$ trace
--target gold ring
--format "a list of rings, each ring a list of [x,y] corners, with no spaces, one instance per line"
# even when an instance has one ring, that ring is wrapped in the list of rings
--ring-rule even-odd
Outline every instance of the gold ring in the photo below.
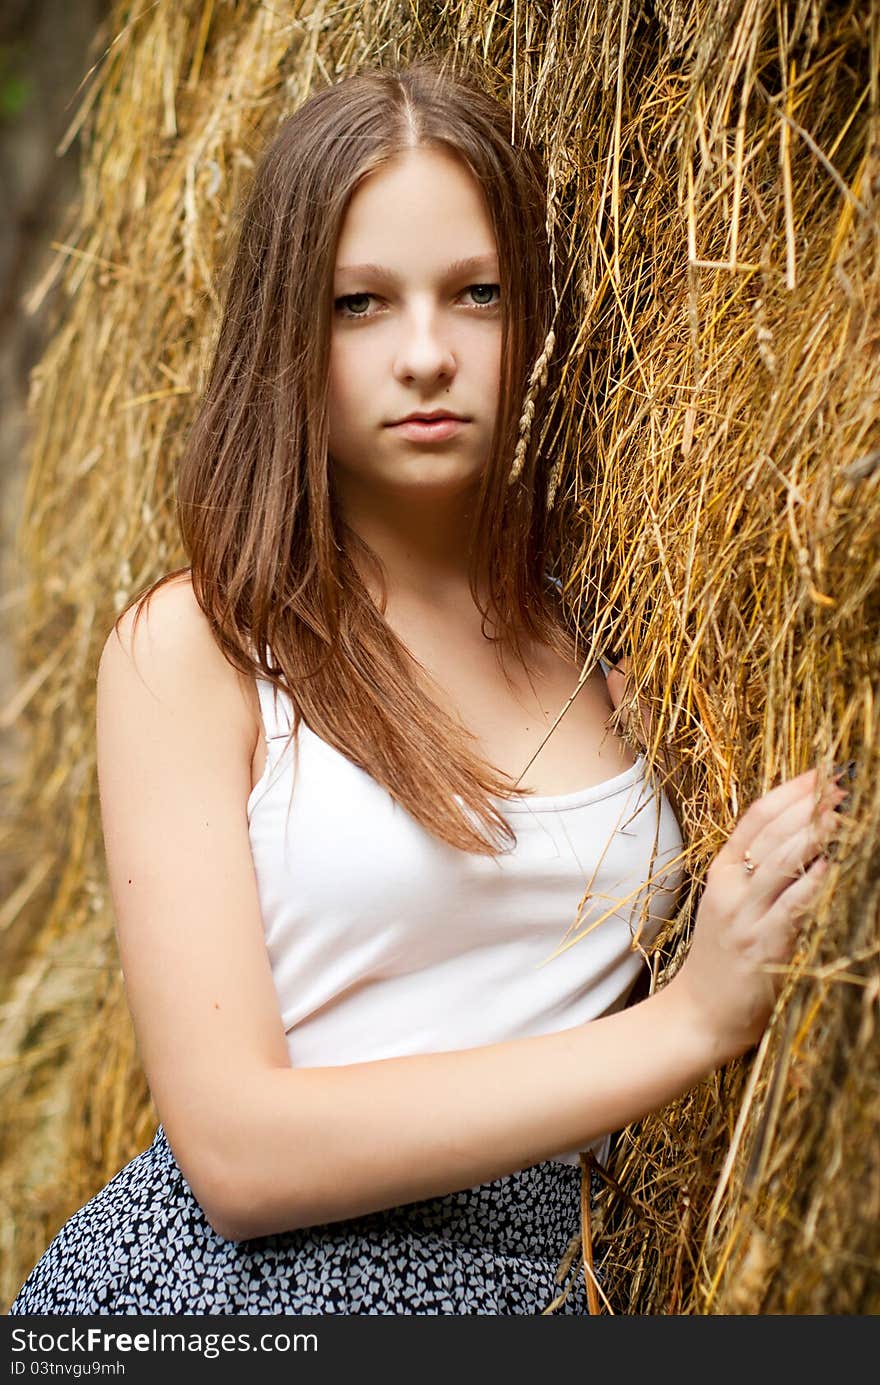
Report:
[[[743,864],[745,870],[749,875],[753,874],[756,868],[755,864],[751,858],[750,853],[747,849],[744,853]]]

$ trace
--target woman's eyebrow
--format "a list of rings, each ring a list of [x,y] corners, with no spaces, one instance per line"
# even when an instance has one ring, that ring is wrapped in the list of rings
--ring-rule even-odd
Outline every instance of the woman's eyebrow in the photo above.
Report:
[[[444,278],[451,279],[462,274],[494,271],[497,265],[497,255],[482,255],[457,260],[448,266],[444,272]],[[337,266],[336,274],[348,273],[355,275],[368,275],[375,279],[393,283],[398,280],[394,272],[382,266],[372,263],[364,263],[356,265]]]

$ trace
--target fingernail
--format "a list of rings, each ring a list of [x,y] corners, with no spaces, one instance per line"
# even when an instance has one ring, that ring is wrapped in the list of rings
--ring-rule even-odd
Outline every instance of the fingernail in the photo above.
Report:
[[[845,778],[851,782],[855,780],[856,762],[852,760],[845,764],[835,765],[834,770],[834,780],[838,789],[844,787],[839,781]],[[847,793],[834,807],[834,811],[840,813],[848,811],[851,803],[851,794]]]

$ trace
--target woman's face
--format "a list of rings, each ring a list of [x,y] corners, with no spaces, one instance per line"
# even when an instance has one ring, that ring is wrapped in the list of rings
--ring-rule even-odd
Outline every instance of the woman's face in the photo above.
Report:
[[[334,280],[329,378],[329,453],[337,491],[343,501],[364,492],[447,494],[474,487],[486,463],[498,405],[500,370],[501,316],[497,249],[489,215],[478,183],[454,155],[435,149],[413,149],[367,177],[352,196],[340,232]],[[422,434],[399,423],[406,415],[436,411],[460,415],[460,423]]]

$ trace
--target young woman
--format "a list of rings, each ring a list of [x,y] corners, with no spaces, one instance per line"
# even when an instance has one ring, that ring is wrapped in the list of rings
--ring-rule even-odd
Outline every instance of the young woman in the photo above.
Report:
[[[542,177],[537,157],[508,140],[509,115],[470,80],[427,65],[361,74],[316,94],[281,127],[263,158],[242,220],[213,367],[180,471],[178,517],[191,567],[167,576],[121,616],[104,647],[98,674],[98,767],[105,845],[127,992],[146,1073],[161,1121],[154,1141],[63,1226],[19,1292],[12,1314],[542,1313],[557,1295],[556,1268],[579,1226],[580,1150],[606,1155],[609,1133],[671,1100],[758,1040],[770,1016],[778,974],[822,880],[839,790],[812,770],[770,791],[746,811],[710,868],[687,960],[666,987],[627,1006],[648,945],[677,902],[681,837],[671,806],[639,755],[610,730],[616,674],[603,662],[586,677],[552,579],[558,548],[545,502],[547,478],[526,426],[536,385],[552,348]],[[559,1311],[586,1313],[583,1273]]]

